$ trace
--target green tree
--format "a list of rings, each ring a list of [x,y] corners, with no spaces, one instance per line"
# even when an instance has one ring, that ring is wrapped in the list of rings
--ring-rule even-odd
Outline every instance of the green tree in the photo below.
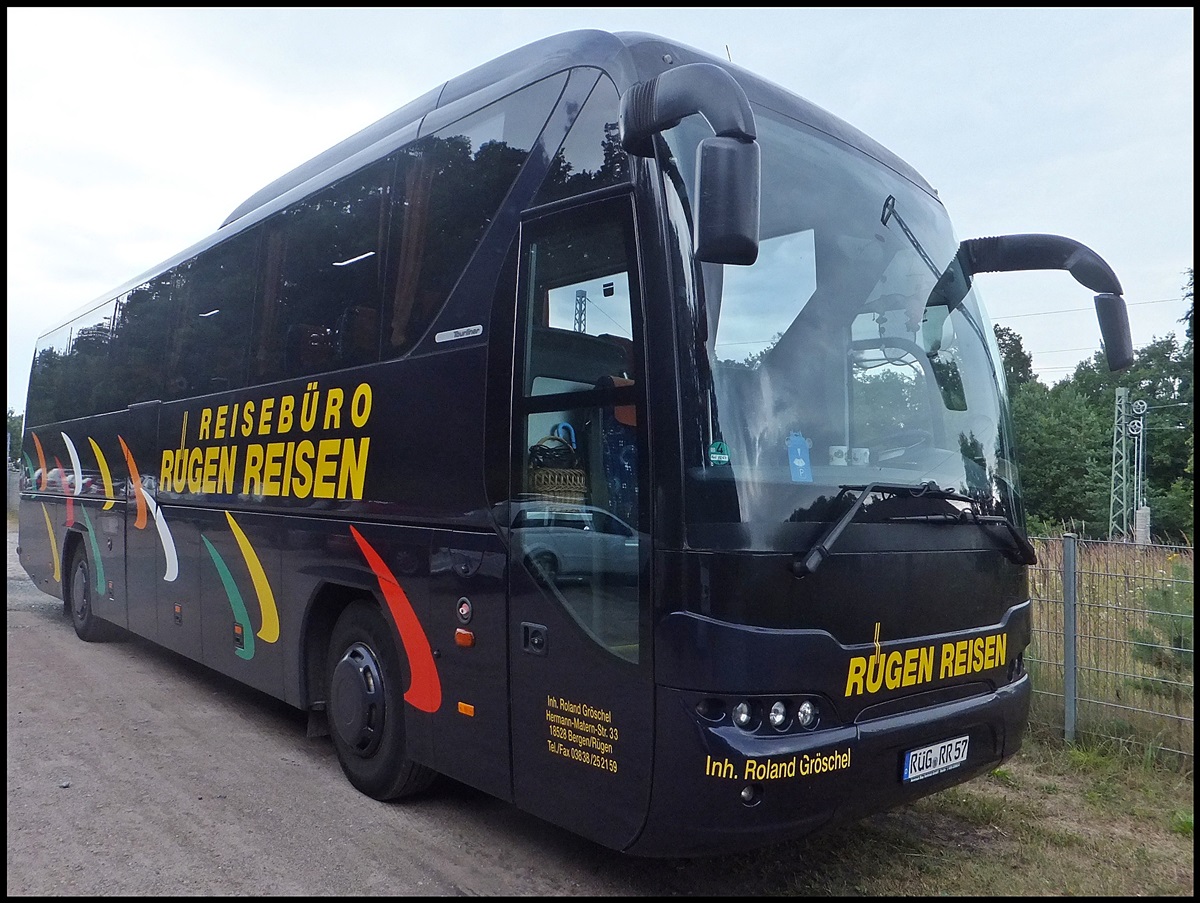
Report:
[[[1151,509],[1152,532],[1167,541],[1192,540],[1194,533],[1194,488],[1193,345],[1191,335],[1191,305],[1186,316],[1187,338],[1181,346],[1173,332],[1135,350],[1133,365],[1126,371],[1115,373],[1109,371],[1101,353],[1080,364],[1068,382],[1075,387],[1086,404],[1099,416],[1105,416],[1111,425],[1116,387],[1126,387],[1132,401],[1144,401],[1148,407],[1145,417],[1146,479],[1147,500]],[[1192,276],[1190,270],[1184,296],[1190,300]]]
[[[1036,379],[1032,365],[1032,357],[1024,348],[1021,336],[1009,327],[997,325],[993,327],[1003,362],[1003,366],[1008,387],[1010,393],[1016,392],[1019,387]]]
[[[1172,486],[1172,498],[1186,497],[1188,523],[1194,526],[1194,411],[1189,406],[1189,418],[1186,436],[1187,459],[1182,475]],[[1186,340],[1184,345],[1183,364],[1189,373],[1194,370],[1193,341],[1194,297],[1194,270],[1190,267],[1187,271],[1187,280],[1183,287],[1184,298],[1188,303],[1188,310],[1180,322],[1184,323]],[[1194,532],[1187,532],[1188,539],[1194,539]]]
[[[7,412],[8,418],[8,458],[10,462],[15,462],[19,464],[21,456],[23,429],[23,414],[16,414],[10,407]]]
[[[1108,523],[1108,497],[1110,484],[1111,412],[1106,418],[1097,413],[1068,381],[1049,388],[1034,379],[1020,387],[1011,400],[1017,445],[1021,456],[1021,484],[1029,520],[1047,524],[1066,525],[1077,532],[1099,536],[1106,532]]]

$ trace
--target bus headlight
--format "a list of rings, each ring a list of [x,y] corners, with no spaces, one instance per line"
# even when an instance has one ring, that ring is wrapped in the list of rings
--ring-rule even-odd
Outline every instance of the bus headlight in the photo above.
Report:
[[[719,699],[711,698],[704,698],[696,705],[696,714],[707,721],[718,722],[724,718],[726,710],[724,702]]]
[[[784,701],[778,700],[772,706],[768,715],[770,723],[776,730],[781,730],[786,727],[788,720],[788,707]]]
[[[748,730],[753,728],[754,724],[754,711],[750,702],[743,700],[735,705],[732,711],[733,719],[734,723],[739,727]]]
[[[818,714],[818,710],[815,704],[808,700],[804,700],[797,709],[797,719],[800,725],[805,728],[812,727],[816,722]]]

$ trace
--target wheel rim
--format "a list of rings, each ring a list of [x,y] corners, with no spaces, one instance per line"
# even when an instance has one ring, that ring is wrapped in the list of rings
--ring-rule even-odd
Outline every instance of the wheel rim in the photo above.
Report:
[[[86,622],[89,614],[88,583],[88,577],[86,567],[81,563],[73,570],[71,586],[71,599],[72,613],[75,621],[81,624]]]
[[[379,662],[370,648],[361,643],[356,643],[348,648],[333,670],[330,695],[331,701],[330,723],[339,738],[346,747],[361,757],[369,757],[377,751],[382,741],[386,714],[386,691]]]

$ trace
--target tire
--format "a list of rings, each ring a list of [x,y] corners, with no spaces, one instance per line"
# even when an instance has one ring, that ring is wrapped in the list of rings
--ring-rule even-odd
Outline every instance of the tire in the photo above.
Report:
[[[327,661],[327,723],[339,761],[348,781],[363,794],[380,801],[409,796],[429,788],[437,773],[410,760],[406,754],[403,693],[407,683],[394,629],[374,602],[362,599],[351,602],[333,628]]]
[[[115,631],[114,627],[96,616],[93,607],[94,590],[90,566],[83,543],[75,543],[71,556],[66,578],[63,584],[64,608],[70,615],[77,637],[86,642],[102,642],[113,638]]]

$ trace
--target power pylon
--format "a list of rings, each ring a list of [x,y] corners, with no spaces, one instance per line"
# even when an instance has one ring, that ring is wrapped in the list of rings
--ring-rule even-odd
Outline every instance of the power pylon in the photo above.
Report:
[[[1128,451],[1129,404],[1128,402],[1129,389],[1118,387],[1116,391],[1112,448],[1109,539],[1125,539],[1129,538],[1130,482]]]
[[[586,331],[586,308],[588,301],[586,290],[576,290],[576,295],[573,326],[575,332],[581,333]]]

